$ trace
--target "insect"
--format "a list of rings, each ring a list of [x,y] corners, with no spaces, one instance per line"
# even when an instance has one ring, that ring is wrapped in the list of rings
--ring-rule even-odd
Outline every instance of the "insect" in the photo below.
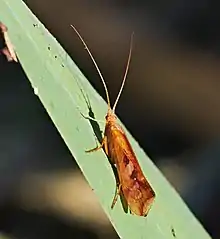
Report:
[[[1,22],[0,23],[0,32],[3,36],[4,40],[4,44],[7,45],[2,49],[0,49],[0,53],[1,51],[6,57],[8,61],[13,61],[18,62],[15,51],[14,52],[14,48],[9,38],[7,31],[7,27]]]
[[[116,186],[116,191],[111,207],[112,209],[117,201],[118,196],[122,193],[132,214],[135,214],[139,216],[147,216],[150,208],[155,198],[155,193],[149,183],[146,179],[142,171],[132,148],[128,140],[124,131],[121,126],[117,122],[117,118],[115,114],[115,109],[123,89],[129,68],[131,57],[133,42],[133,33],[132,35],[130,45],[130,49],[126,68],[123,80],[118,94],[114,104],[112,108],[111,108],[109,95],[107,87],[103,77],[100,70],[87,45],[80,34],[75,27],[71,25],[74,30],[83,44],[95,66],[98,72],[103,84],[107,98],[108,108],[107,114],[105,118],[105,127],[104,136],[100,145],[93,149],[85,151],[88,152],[93,152],[103,148],[105,152],[110,159],[112,164],[116,166],[119,181]]]

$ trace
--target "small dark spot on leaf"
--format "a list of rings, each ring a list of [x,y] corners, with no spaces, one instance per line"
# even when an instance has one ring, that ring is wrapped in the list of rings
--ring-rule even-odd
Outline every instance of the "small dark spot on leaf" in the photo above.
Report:
[[[63,66],[65,65],[61,64],[62,67],[65,67]]]
[[[175,228],[171,227],[171,232],[174,238],[176,238],[176,234],[174,229]]]
[[[55,56],[55,60],[57,58],[56,54]]]
[[[33,22],[33,26],[36,27],[39,25],[34,23]]]
[[[49,45],[48,48],[49,51],[51,49]]]

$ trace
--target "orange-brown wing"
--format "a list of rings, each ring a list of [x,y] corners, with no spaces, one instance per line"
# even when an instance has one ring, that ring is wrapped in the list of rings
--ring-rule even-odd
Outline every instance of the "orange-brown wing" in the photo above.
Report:
[[[123,194],[132,212],[133,213],[142,216],[146,216],[155,197],[155,193],[146,179],[143,174],[135,155],[127,138],[124,132],[119,125],[107,125],[106,128],[107,144],[108,148],[108,152],[111,159],[116,165]]]

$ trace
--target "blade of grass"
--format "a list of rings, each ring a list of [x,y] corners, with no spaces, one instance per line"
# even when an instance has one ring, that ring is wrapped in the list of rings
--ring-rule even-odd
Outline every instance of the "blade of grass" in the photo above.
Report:
[[[93,127],[92,122],[83,118],[79,111],[85,114],[95,114],[96,119],[104,119],[107,109],[107,105],[92,87],[57,41],[45,28],[21,0],[0,0],[0,5],[1,21],[6,24],[9,30],[9,36],[15,47],[19,60],[29,79],[34,89],[60,133],[90,185],[94,190],[102,206],[120,237],[128,239],[148,238],[152,239],[161,238],[193,238],[208,239],[210,237],[176,192],[146,155],[133,138],[126,130],[126,132],[145,174],[152,185],[156,193],[156,200],[147,218],[133,216],[125,213],[119,199],[113,211],[109,208],[115,191],[115,180],[113,171],[103,151],[101,151],[91,154],[86,154],[85,150],[96,146],[95,134],[100,134],[99,127],[103,130],[104,125],[96,124],[96,128]],[[88,99],[92,108],[88,107]]]
[[[11,239],[11,237],[7,236],[9,235],[1,234],[0,232],[0,239]]]

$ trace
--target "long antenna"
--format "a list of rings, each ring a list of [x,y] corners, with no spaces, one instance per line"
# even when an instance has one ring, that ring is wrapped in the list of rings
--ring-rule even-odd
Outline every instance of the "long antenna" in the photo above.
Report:
[[[101,79],[104,87],[107,99],[108,106],[109,108],[111,107],[110,104],[110,100],[107,87],[105,81],[99,68],[93,56],[84,40],[80,34],[77,30],[72,24],[71,26],[74,30],[83,44],[89,55],[96,68]]]
[[[114,114],[115,110],[117,104],[122,92],[127,76],[128,72],[131,59],[131,56],[133,44],[133,41],[134,31],[131,36],[130,47],[128,59],[125,72],[123,80],[118,94],[113,107],[112,110]]]

